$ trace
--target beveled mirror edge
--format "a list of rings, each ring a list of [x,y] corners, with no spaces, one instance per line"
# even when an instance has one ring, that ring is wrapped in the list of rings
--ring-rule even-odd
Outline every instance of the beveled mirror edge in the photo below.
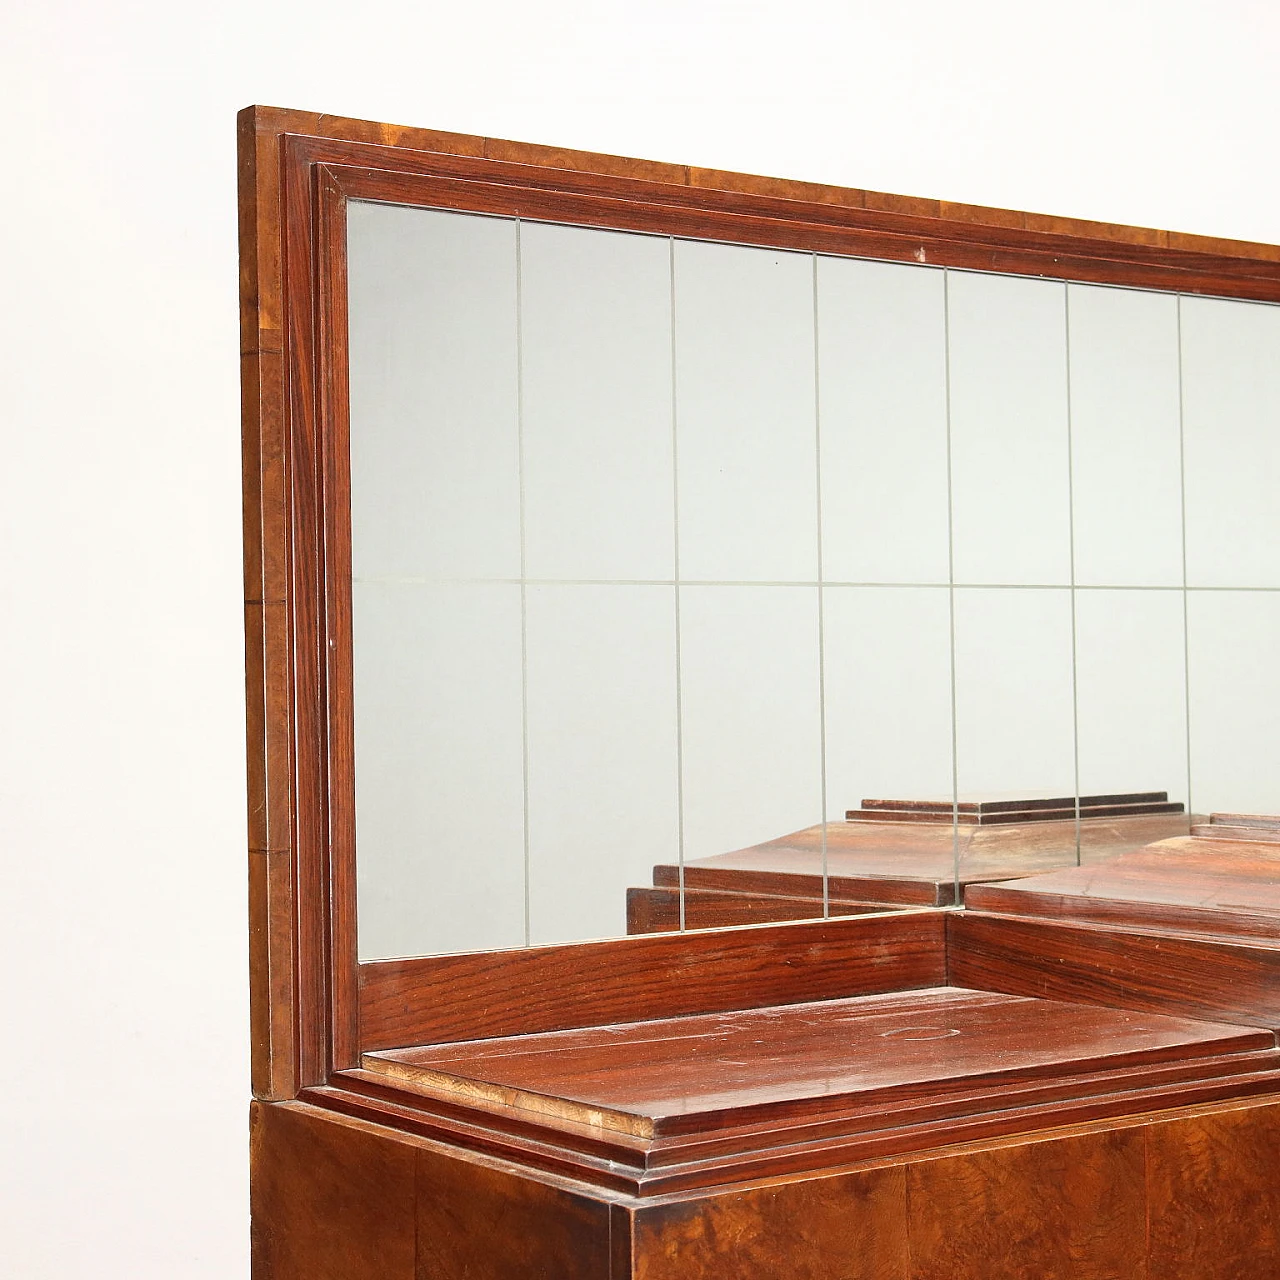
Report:
[[[325,402],[333,399],[322,306],[342,263],[320,253],[323,210],[345,196],[333,181],[333,167],[360,167],[394,185],[397,175],[459,186],[459,208],[473,208],[462,185],[499,179],[535,194],[542,208],[573,199],[626,200],[633,209],[649,208],[670,233],[687,234],[709,221],[756,225],[751,242],[819,250],[840,246],[855,255],[1280,302],[1280,247],[812,184],[256,106],[239,114],[239,192],[251,1003],[254,1095],[267,1099],[289,1098],[355,1061],[359,1038],[352,868],[331,857],[335,825],[329,804],[331,699],[342,694],[326,680],[331,647],[323,624],[332,538],[326,522]],[[760,940],[793,926],[759,929]],[[642,938],[607,945],[637,946]]]

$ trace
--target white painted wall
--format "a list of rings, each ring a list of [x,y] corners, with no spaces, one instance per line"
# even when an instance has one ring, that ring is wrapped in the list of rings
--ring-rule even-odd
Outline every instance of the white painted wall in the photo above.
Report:
[[[1280,240],[1280,177],[1273,163],[1280,11],[1268,0],[1149,5],[1138,0],[1083,0],[1071,10],[978,0],[970,5],[711,4],[345,7],[236,1],[200,8],[140,0],[130,5],[9,5],[0,23],[0,86],[5,116],[3,457],[0,461],[0,747],[5,1096],[0,1217],[5,1273],[17,1277],[228,1278],[247,1274],[245,903],[233,113],[252,101],[926,195],[1273,241]],[[1193,646],[1211,638],[1210,621],[1193,618]]]

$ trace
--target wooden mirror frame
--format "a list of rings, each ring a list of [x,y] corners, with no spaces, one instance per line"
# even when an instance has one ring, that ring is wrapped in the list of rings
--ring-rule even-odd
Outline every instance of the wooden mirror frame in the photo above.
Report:
[[[245,607],[253,1089],[259,1099],[284,1100],[358,1062],[360,1050],[431,1034],[443,1038],[480,1034],[465,1009],[477,986],[491,987],[497,966],[514,993],[557,983],[572,966],[607,951],[617,979],[583,1014],[608,1020],[636,975],[676,966],[693,946],[706,969],[703,984],[759,982],[788,950],[801,946],[836,970],[857,960],[846,920],[702,935],[669,935],[477,955],[358,963],[355,934],[354,810],[347,430],[345,204],[353,197],[807,251],[1280,303],[1280,248],[636,160],[255,106],[239,116]],[[506,1034],[527,1025],[548,1030],[561,1015],[522,996],[493,1002],[485,1015]],[[882,926],[901,944],[919,939],[919,965],[932,964],[942,917],[909,913]],[[827,995],[820,963],[808,972],[807,999]]]

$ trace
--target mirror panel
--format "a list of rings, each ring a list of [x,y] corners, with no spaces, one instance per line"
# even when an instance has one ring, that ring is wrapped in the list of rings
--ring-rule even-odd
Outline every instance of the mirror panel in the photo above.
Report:
[[[1071,581],[1071,547],[1065,286],[1059,282],[949,271],[947,317],[949,354],[954,576],[957,584],[1068,585]]]
[[[1189,587],[1280,587],[1280,445],[1280,306],[1215,299],[1182,298],[1182,372],[1186,474],[1186,580]]]
[[[472,583],[365,583],[353,582],[356,780],[358,943],[361,960],[435,952],[505,948],[525,944],[524,794],[522,728],[521,598],[519,585]]]
[[[654,863],[679,863],[679,794],[674,593],[671,587],[630,584],[590,585],[530,584],[526,601],[528,709],[529,941],[533,944],[582,940],[626,934],[627,888],[649,883]]]
[[[1089,815],[997,832],[953,821],[952,806],[1017,791],[1047,798],[1157,790],[1198,809],[1279,810],[1275,663],[1280,634],[1280,520],[1272,497],[1280,474],[1280,307],[352,201],[348,241],[358,907],[360,959],[494,949],[857,910],[849,875],[964,880],[992,849],[1030,870],[1091,857]],[[934,801],[927,833],[919,825],[845,813],[870,800]],[[753,869],[775,877],[726,898],[731,879]]]
[[[1189,693],[1191,736],[1191,796],[1197,812],[1274,814],[1280,811],[1280,667],[1280,593],[1271,591],[1224,591],[1190,591],[1187,598]]]
[[[1076,660],[1080,786],[1082,794],[1101,794],[1115,789],[1118,778],[1132,791],[1167,791],[1171,802],[1189,803],[1188,781],[1185,646],[1183,592],[1176,590],[1085,589],[1076,591]]]
[[[1072,515],[1074,581],[1078,586],[1179,587],[1183,586],[1181,438],[1179,378],[1178,298],[1167,294],[1068,284]]]
[[[518,228],[520,252],[520,349],[526,574],[530,580],[671,581],[675,576],[675,550],[670,243],[665,238],[524,222]]]
[[[827,819],[834,824],[844,823],[847,811],[858,807],[865,798],[950,798],[954,788],[950,659],[950,604],[947,586],[898,587],[829,585],[824,588],[824,633],[826,724]]]
[[[675,356],[680,578],[686,582],[816,582],[818,567],[813,264],[811,255],[679,240],[674,245]]]
[[[937,269],[818,256],[816,277],[819,411],[821,443],[823,579],[828,583],[947,584],[949,573],[947,369],[944,271]],[[905,784],[900,777],[889,789]]]

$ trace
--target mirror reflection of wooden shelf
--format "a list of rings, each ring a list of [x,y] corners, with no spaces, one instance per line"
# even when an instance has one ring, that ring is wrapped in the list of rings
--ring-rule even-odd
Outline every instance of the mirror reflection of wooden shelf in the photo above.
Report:
[[[860,809],[849,811],[847,821],[815,826],[740,850],[684,863],[686,929],[824,915],[822,874],[824,853],[828,879],[827,908],[833,916],[904,906],[943,906],[955,903],[957,881],[963,897],[970,885],[1019,877],[1077,864],[1075,799],[1027,794],[963,797],[957,807],[949,800],[864,800]],[[1190,821],[1181,804],[1169,801],[1167,792],[1149,791],[1080,798],[1079,860],[1087,865],[1108,860],[1163,838],[1187,833]],[[641,933],[679,928],[680,866],[662,863],[654,868],[653,886],[628,890],[628,932]]]
[[[1190,836],[1163,840],[1096,865],[1069,868],[1014,881],[976,885],[966,894],[966,904],[975,910],[1025,916],[1095,921],[1191,935],[1264,939],[1280,945],[1280,817],[1213,813],[1207,822],[1193,824]]]

